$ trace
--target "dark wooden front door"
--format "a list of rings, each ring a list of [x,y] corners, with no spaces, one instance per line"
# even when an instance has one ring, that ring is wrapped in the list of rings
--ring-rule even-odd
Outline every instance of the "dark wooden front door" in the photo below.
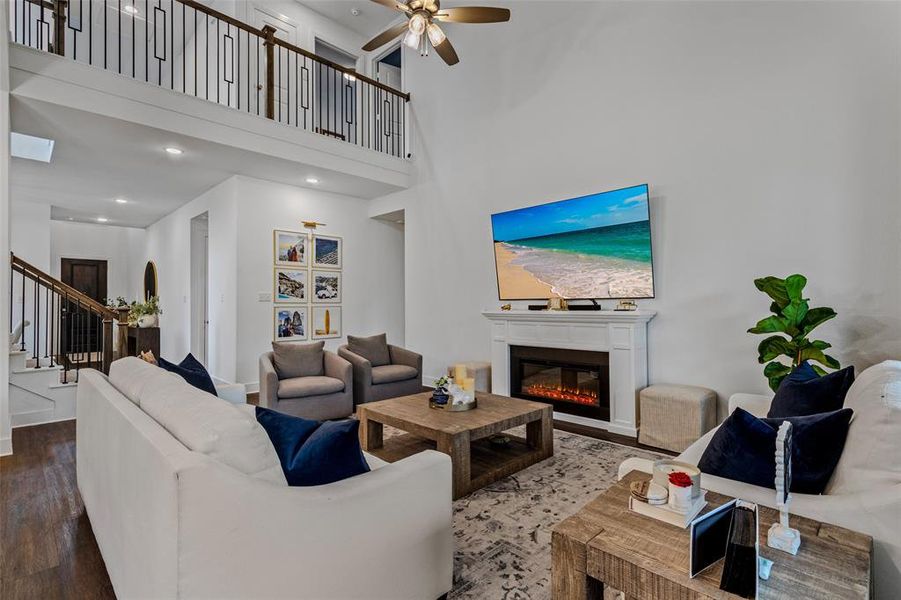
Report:
[[[69,302],[64,304],[61,316],[61,346],[69,363],[70,355],[81,354],[80,361],[93,362],[91,354],[102,350],[102,326],[100,318],[92,314],[75,302]],[[107,296],[107,261],[103,260],[61,258],[61,281],[99,302],[103,303]]]

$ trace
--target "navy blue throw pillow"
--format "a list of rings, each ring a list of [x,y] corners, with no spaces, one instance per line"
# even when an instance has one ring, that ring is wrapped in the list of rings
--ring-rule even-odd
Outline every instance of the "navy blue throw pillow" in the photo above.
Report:
[[[792,493],[822,494],[842,454],[853,411],[845,409],[814,415],[781,419],[759,419],[738,407],[723,423],[714,435],[697,466],[704,473],[772,489],[775,487],[775,443],[779,426],[786,420],[792,423],[793,438],[792,463]]]
[[[277,453],[289,486],[316,486],[335,482],[371,471],[361,449],[358,435],[359,421],[352,419],[322,422],[295,417],[261,407],[256,407],[256,418],[266,431]]]
[[[818,375],[805,360],[784,378],[776,392],[767,415],[768,418],[798,417],[834,411],[842,408],[845,397],[854,380],[854,367],[852,366],[822,376]]]
[[[178,374],[182,377],[191,385],[214,396],[218,396],[215,387],[211,378],[204,366],[190,353],[177,365],[166,360],[161,357],[157,358],[157,365],[168,371]]]

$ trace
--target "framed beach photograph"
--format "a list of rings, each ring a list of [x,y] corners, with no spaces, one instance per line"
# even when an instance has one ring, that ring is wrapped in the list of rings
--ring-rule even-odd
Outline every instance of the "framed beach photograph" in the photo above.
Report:
[[[312,266],[315,268],[342,269],[342,249],[343,243],[342,238],[333,236],[313,235],[313,259]]]
[[[274,250],[274,263],[280,266],[301,267],[305,267],[309,265],[308,252],[309,238],[307,233],[281,230],[273,230]]]
[[[313,303],[341,303],[342,291],[342,273],[338,271],[323,271],[313,270],[311,287],[312,295],[311,299]]]
[[[308,339],[308,308],[305,306],[279,306],[274,308],[274,341],[304,341]]]
[[[274,270],[274,299],[276,303],[302,303],[308,301],[308,271],[305,269],[281,268],[277,267]]]
[[[312,339],[324,339],[341,337],[342,325],[341,310],[341,306],[312,306]]]

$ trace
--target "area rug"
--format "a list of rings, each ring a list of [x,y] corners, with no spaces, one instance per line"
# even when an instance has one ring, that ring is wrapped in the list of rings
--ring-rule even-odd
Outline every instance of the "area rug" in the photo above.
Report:
[[[505,478],[454,502],[454,531],[455,541],[454,588],[448,597],[453,599],[506,600],[542,600],[551,598],[551,531],[556,524],[575,513],[616,481],[618,465],[625,459],[634,456],[651,459],[663,458],[663,455],[554,429],[554,457]],[[386,428],[386,438],[399,433]]]

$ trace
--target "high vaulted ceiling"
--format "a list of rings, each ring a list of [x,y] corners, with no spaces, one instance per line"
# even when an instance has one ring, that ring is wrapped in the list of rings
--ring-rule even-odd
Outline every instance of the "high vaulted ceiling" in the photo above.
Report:
[[[367,39],[385,28],[399,17],[399,13],[393,11],[368,0],[299,0],[300,3],[328,18],[354,31]],[[354,11],[358,12],[355,16]]]

